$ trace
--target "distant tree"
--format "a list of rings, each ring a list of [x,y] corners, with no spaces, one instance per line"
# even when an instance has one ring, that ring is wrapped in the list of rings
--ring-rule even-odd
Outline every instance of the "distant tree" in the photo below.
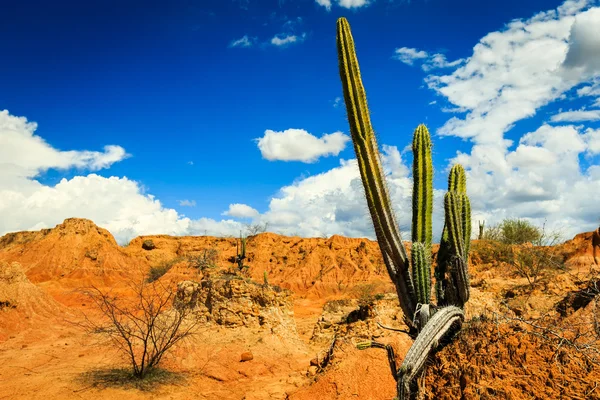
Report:
[[[246,229],[247,235],[245,236],[253,236],[257,234],[266,232],[268,228],[268,222],[264,222],[263,224],[259,223],[250,224],[246,224]]]
[[[541,229],[537,227],[528,221],[520,219],[504,219],[499,226],[500,234],[500,241],[506,244],[514,244],[533,243],[539,241],[542,237],[543,234]]]

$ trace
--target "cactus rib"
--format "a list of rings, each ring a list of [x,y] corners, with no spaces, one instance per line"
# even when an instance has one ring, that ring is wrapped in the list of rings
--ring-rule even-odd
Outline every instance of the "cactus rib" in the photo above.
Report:
[[[350,128],[364,189],[378,242],[390,277],[394,281],[405,317],[411,314],[415,307],[414,290],[409,270],[408,259],[401,237],[391,204],[378,151],[378,147],[371,123],[366,98],[366,93],[363,86],[353,40],[349,24],[345,18],[339,18],[337,24],[337,43],[339,67]]]

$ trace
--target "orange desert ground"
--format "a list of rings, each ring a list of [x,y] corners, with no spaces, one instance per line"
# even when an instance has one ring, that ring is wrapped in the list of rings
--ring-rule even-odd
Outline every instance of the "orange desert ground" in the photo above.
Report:
[[[346,237],[314,238],[287,237],[265,232],[247,238],[247,269],[231,280],[238,238],[150,236],[139,237],[121,248],[109,232],[84,219],[69,219],[52,229],[8,234],[0,238],[0,399],[296,399],[393,399],[396,393],[385,350],[376,349],[356,350],[356,343],[370,338],[393,346],[399,364],[412,343],[407,334],[381,328],[377,323],[400,329],[406,328],[376,241]],[[571,240],[550,249],[562,267],[542,269],[534,286],[519,274],[514,266],[489,257],[491,242],[472,242],[469,270],[472,288],[465,324],[454,339],[429,360],[422,382],[426,399],[600,399],[600,296],[600,230],[579,234]],[[179,283],[202,289],[201,282],[210,282],[210,297],[199,295],[197,318],[202,319],[197,333],[173,349],[160,365],[171,373],[166,381],[142,387],[106,378],[109,371],[129,366],[113,346],[80,327],[85,315],[90,319],[101,317],[81,289],[93,286],[123,294],[127,283],[146,276],[153,266],[172,266],[159,280],[176,290]],[[189,261],[208,249],[218,251],[214,268],[196,269]],[[331,349],[331,357],[326,366],[323,361]]]

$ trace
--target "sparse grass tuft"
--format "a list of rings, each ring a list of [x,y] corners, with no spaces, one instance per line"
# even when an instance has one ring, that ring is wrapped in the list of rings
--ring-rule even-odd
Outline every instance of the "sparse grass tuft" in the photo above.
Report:
[[[82,373],[79,377],[80,383],[84,384],[87,388],[91,387],[101,389],[111,388],[130,389],[136,389],[142,391],[151,391],[163,385],[181,384],[185,383],[185,378],[183,374],[170,371],[160,368],[154,368],[141,378],[135,376],[130,369],[124,368],[111,368],[107,369],[96,369]]]

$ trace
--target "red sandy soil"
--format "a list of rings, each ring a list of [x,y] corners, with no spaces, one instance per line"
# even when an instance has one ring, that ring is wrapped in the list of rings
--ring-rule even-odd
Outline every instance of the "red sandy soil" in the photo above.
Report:
[[[8,234],[0,239],[0,399],[274,399],[393,399],[396,384],[391,375],[385,352],[377,349],[356,350],[356,337],[341,335],[334,348],[333,359],[322,372],[309,368],[311,360],[329,346],[310,340],[327,300],[353,298],[369,284],[379,292],[394,292],[376,242],[335,236],[328,239],[286,237],[265,232],[247,239],[247,277],[262,284],[265,270],[270,284],[292,290],[297,334],[282,335],[247,327],[229,328],[213,324],[202,327],[199,334],[175,349],[162,366],[178,375],[176,380],[147,390],[99,384],[94,373],[128,365],[110,345],[77,327],[83,314],[96,316],[91,303],[78,289],[92,285],[126,294],[126,281],[144,276],[151,268],[167,262],[174,266],[160,279],[176,281],[200,279],[198,271],[190,267],[186,257],[202,254],[206,248],[218,250],[217,264],[221,269],[234,268],[231,259],[236,253],[236,238],[149,236],[136,238],[127,246],[119,247],[110,233],[87,220],[69,219],[54,229]],[[425,398],[433,399],[593,399],[600,398],[599,377],[600,315],[594,283],[600,271],[600,231],[578,234],[574,239],[553,249],[567,267],[562,270],[546,270],[534,289],[508,265],[499,262],[483,263],[478,253],[486,244],[473,242],[470,270],[473,289],[463,330],[430,360],[422,382]],[[410,338],[402,333],[386,331],[376,339],[394,346],[399,364],[410,346]],[[241,353],[252,352],[252,361],[240,362]],[[150,239],[156,248],[146,251],[141,244]],[[374,332],[366,328],[359,334],[368,336]]]

